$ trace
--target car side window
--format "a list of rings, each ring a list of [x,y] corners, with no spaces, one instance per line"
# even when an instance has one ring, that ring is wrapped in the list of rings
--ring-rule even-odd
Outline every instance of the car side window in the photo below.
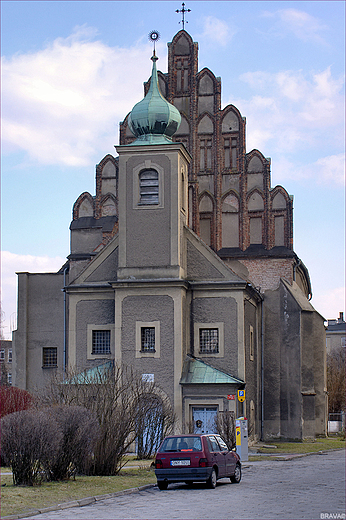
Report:
[[[208,438],[210,445],[210,451],[215,452],[220,451],[220,448],[215,437],[213,436],[209,436]]]
[[[221,448],[221,451],[229,451],[227,446],[223,439],[219,436],[216,436],[216,438]]]

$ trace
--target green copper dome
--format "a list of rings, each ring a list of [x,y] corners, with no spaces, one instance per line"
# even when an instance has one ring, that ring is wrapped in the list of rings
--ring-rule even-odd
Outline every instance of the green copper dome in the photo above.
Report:
[[[133,144],[166,144],[172,142],[172,136],[180,126],[181,118],[179,111],[163,97],[160,91],[156,66],[157,57],[154,50],[154,54],[151,59],[153,63],[151,81],[149,90],[144,99],[135,105],[130,114],[128,122],[131,131],[137,138]]]

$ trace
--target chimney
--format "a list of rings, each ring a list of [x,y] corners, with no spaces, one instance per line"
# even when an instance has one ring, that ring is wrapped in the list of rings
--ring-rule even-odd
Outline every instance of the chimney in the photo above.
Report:
[[[344,314],[343,312],[339,312],[339,317],[338,322],[340,323],[344,322]]]

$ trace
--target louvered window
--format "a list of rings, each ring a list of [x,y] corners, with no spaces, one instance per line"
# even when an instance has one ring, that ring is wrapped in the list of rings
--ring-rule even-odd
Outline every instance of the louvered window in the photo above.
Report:
[[[140,194],[140,205],[155,205],[159,204],[159,184],[158,173],[156,170],[150,169],[141,172],[139,176]]]

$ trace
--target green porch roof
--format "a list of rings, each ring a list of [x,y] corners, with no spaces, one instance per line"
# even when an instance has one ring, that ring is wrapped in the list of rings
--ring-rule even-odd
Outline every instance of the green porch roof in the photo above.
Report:
[[[180,384],[227,384],[244,385],[245,382],[215,368],[201,360],[188,355],[184,362]]]
[[[102,378],[103,375],[108,372],[114,368],[114,361],[111,360],[105,363],[91,368],[86,370],[81,373],[71,377],[71,378],[62,382],[68,384],[89,384],[92,382],[97,382],[98,378]]]

